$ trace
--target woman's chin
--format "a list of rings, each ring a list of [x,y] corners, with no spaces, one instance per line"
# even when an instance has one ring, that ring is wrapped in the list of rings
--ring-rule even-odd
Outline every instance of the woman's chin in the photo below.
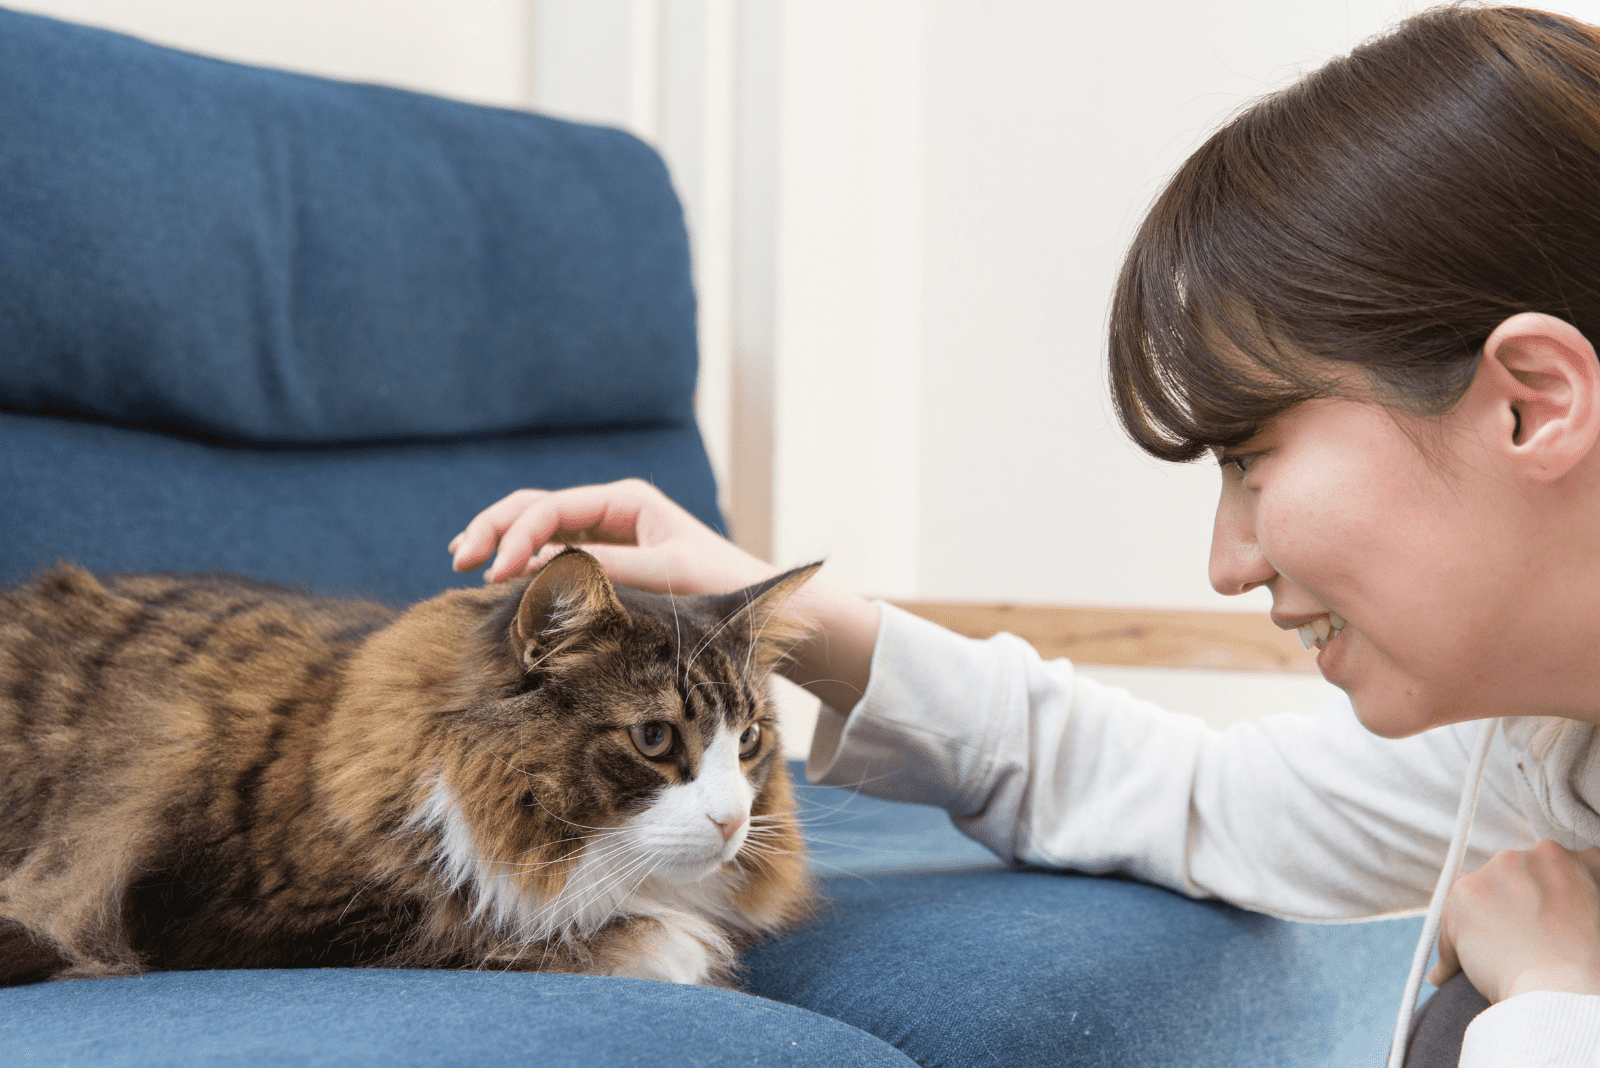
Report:
[[[1359,722],[1372,734],[1389,739],[1402,739],[1462,718],[1446,714],[1420,698],[1414,690],[1397,693],[1395,688],[1375,688],[1362,687],[1345,689]]]

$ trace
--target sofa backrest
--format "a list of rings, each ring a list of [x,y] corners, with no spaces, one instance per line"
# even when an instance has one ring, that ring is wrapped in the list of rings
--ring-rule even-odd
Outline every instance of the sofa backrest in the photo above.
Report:
[[[410,539],[448,538],[478,508],[519,485],[652,475],[706,520],[717,523],[714,488],[694,424],[695,311],[683,219],[660,157],[630,134],[530,114],[220,62],[49,19],[0,10],[0,511],[13,537],[0,551],[0,579],[12,581],[62,555],[103,567],[224,567],[269,577],[409,599],[450,581],[441,546],[430,545],[429,577],[399,581],[313,558],[265,552],[265,543],[360,538],[359,515],[339,498],[362,497],[371,523],[401,528],[352,550],[394,553]],[[418,508],[407,479],[442,463],[421,517],[384,508],[385,494]],[[118,485],[72,486],[108,464],[124,491],[121,506],[74,504],[79,493],[118,493]],[[224,520],[257,549],[237,554],[204,529]],[[142,550],[114,528],[143,507]],[[499,457],[475,476],[444,458]],[[164,507],[192,514],[176,527],[156,514]],[[317,480],[336,467],[346,476],[339,486]]]

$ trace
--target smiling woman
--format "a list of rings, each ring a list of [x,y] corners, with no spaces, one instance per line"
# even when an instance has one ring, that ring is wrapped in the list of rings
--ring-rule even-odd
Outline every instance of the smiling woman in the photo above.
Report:
[[[1600,172],[1600,52],[1592,28],[1553,15],[1504,9],[1426,15],[1263,101],[1215,135],[1180,169],[1141,227],[1119,281],[1110,336],[1111,386],[1123,426],[1150,454],[1181,461],[1215,448],[1224,471],[1211,555],[1211,583],[1226,595],[1269,586],[1280,626],[1322,628],[1318,663],[1325,677],[1349,692],[1364,726],[1387,737],[1510,711],[1593,720],[1600,679],[1585,653],[1600,630],[1590,530],[1600,508],[1600,486],[1587,456],[1600,432],[1593,333],[1600,325],[1600,216],[1593,175]]]

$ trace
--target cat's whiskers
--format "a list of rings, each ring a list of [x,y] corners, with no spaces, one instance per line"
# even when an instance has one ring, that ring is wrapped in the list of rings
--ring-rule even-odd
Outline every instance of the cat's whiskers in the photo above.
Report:
[[[594,834],[565,837],[562,841],[571,842],[598,841],[623,832],[621,828],[611,828],[601,830]],[[513,855],[511,859],[515,860],[530,853],[549,848],[549,844],[538,844]]]
[[[530,788],[527,795],[551,818],[574,828],[599,832],[604,832],[616,830],[616,828],[599,827],[581,824],[564,818],[551,811],[543,802],[536,791]],[[531,776],[525,771],[520,772],[531,780]]]
[[[672,589],[669,567],[666,579],[668,601],[672,609],[674,622],[675,638],[673,650],[674,654],[674,680],[687,679],[682,661],[682,629],[676,601]]]
[[[522,937],[517,954],[512,958],[513,963],[519,960],[528,947],[535,944],[540,944],[544,946],[540,965],[542,969],[556,940],[562,937],[570,937],[574,932],[570,929],[551,931],[545,929],[545,925],[541,924],[539,929],[531,936]],[[619,913],[621,907],[649,877],[665,858],[658,858],[653,866],[636,880],[635,884],[607,913],[602,921],[611,919]],[[616,878],[626,878],[628,874],[637,869],[648,856],[643,856],[641,860],[618,874]],[[574,911],[581,914],[590,902],[579,903]]]
[[[626,861],[621,868],[602,877],[602,881],[586,888],[570,876],[552,900],[539,906],[534,916],[526,918],[519,935],[531,941],[564,936],[569,937],[576,932],[585,933],[602,925],[614,912],[608,909],[597,921],[584,922],[593,905],[651,859],[647,853]],[[574,897],[562,908],[563,900],[576,893],[585,893],[581,900]],[[525,930],[531,924],[535,931],[529,936]]]
[[[770,869],[776,867],[770,858],[793,851],[781,851],[767,843],[754,840],[748,840],[736,855],[736,859],[746,859],[761,864]]]
[[[619,915],[622,908],[650,878],[665,861],[665,857],[659,857],[655,862],[646,872],[635,881],[633,887],[617,901],[612,910],[612,915]]]
[[[649,854],[642,854],[639,859],[623,871],[616,874],[608,883],[598,887],[578,906],[576,911],[583,912],[591,905],[623,885],[644,865],[651,862],[652,858]],[[663,858],[656,857],[648,869],[633,882],[633,886],[605,911],[604,919],[608,920],[616,915],[621,906],[655,870],[663,862]]]
[[[557,856],[542,860],[526,861],[522,859],[530,854],[537,854],[551,850],[551,846],[532,846],[511,856],[503,861],[504,865],[522,870],[529,870],[556,866],[575,862],[578,851],[570,850]],[[595,844],[603,842],[606,836],[602,835],[588,836],[594,840],[591,845],[582,848],[590,848]]]
[[[524,872],[534,872],[539,870],[564,864],[573,865],[580,862],[582,858],[576,858],[571,855],[540,862],[531,862],[509,861],[505,866],[514,869],[506,875]],[[608,851],[592,859],[595,862],[618,854],[631,847],[625,844],[611,846]],[[533,850],[527,850],[522,855]]]
[[[695,660],[701,652],[708,648],[721,632],[730,626],[744,609],[737,609],[723,618],[720,622],[705,635],[693,651],[684,667],[685,674],[692,669]]]
[[[782,839],[777,840],[757,838],[749,838],[741,848],[740,856],[747,852],[753,855],[761,854],[772,855],[789,855],[804,853],[803,849],[794,849],[786,848]]]
[[[805,850],[785,850],[763,844],[761,849],[768,857],[787,856],[801,856],[813,867],[829,869],[838,875],[850,877],[871,884],[871,879],[859,873],[819,859],[813,854]],[[751,860],[762,860],[770,865],[772,861],[753,853]]]

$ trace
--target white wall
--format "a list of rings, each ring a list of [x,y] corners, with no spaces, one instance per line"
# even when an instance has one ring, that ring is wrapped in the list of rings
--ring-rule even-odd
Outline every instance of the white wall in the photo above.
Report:
[[[5,0],[4,6],[130,33],[159,43],[227,59],[340,78],[421,90],[492,105],[526,107],[531,98],[529,78],[533,8],[530,0],[202,0]]]
[[[1403,4],[1388,0],[1342,3],[1149,3],[1119,6],[968,0],[930,2],[926,37],[921,415],[929,432],[921,446],[918,592],[928,596],[1232,608],[1207,585],[1205,561],[1218,476],[1209,464],[1173,468],[1137,454],[1117,428],[1104,383],[1104,328],[1113,280],[1132,230],[1164,179],[1212,127],[1246,100],[1381,28]]]

